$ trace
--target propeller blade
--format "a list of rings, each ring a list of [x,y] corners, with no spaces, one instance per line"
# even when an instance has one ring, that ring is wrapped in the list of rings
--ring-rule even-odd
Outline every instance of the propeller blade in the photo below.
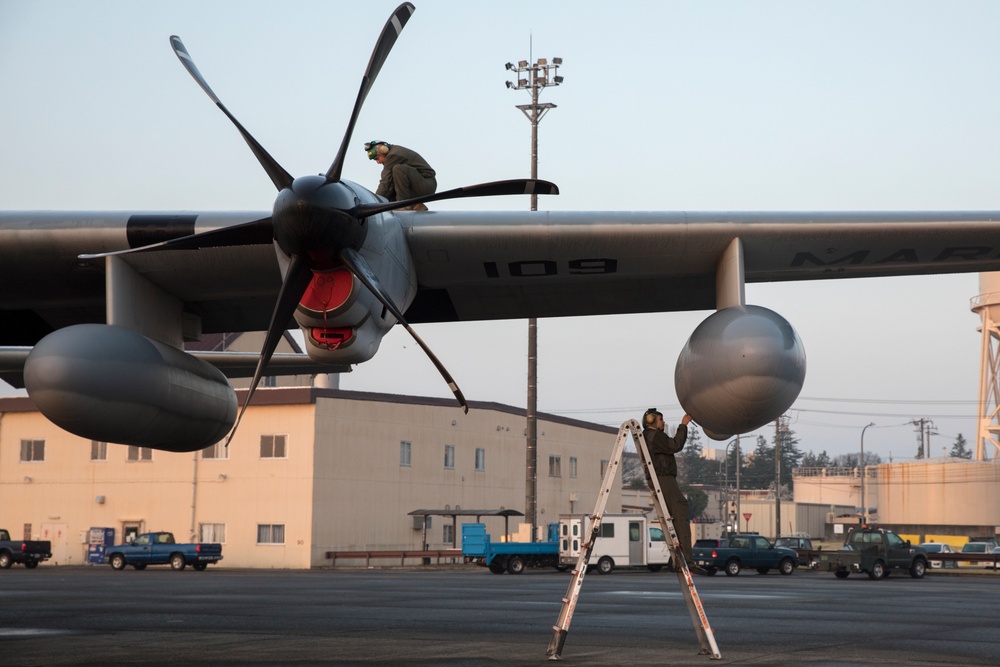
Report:
[[[257,220],[164,241],[139,247],[109,252],[78,255],[78,259],[93,259],[151,251],[168,250],[183,250],[254,245],[269,245],[273,239],[273,227],[271,217]]]
[[[279,191],[291,185],[293,179],[254,138],[228,110],[211,88],[198,69],[186,48],[179,37],[175,35],[170,37],[170,43],[179,60],[193,78],[203,90],[231,121],[236,127],[276,187]]]
[[[421,203],[451,199],[487,196],[512,195],[558,195],[559,191],[556,185],[547,181],[535,179],[514,179],[467,186],[430,195],[392,202],[377,204],[365,204],[355,207],[351,212],[359,219],[367,217],[372,215]]]
[[[246,409],[249,404],[275,350],[280,341],[297,306],[311,281],[313,275],[305,257],[293,256],[288,267],[273,313],[252,381],[243,405],[235,423],[226,441],[226,448],[234,436]]]
[[[409,324],[390,298],[383,290],[377,277],[361,254],[350,248],[343,248],[338,255],[345,265],[391,313],[410,334],[415,341],[422,349],[441,374],[466,414],[469,409],[468,404],[461,390],[445,367]]]
[[[331,166],[325,176],[327,182],[340,182],[346,155],[360,111],[373,84],[403,28],[415,10],[415,6],[406,1],[395,9],[387,21],[378,39],[363,77],[357,98],[340,148]]]

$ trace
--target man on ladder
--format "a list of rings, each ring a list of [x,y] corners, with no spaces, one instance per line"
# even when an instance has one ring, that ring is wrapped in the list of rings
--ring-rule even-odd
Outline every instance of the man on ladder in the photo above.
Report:
[[[666,502],[686,562],[690,571],[697,574],[706,574],[705,570],[693,563],[692,545],[688,501],[678,485],[676,477],[678,470],[675,454],[683,450],[687,437],[687,424],[693,419],[689,413],[684,415],[674,437],[668,436],[665,431],[665,425],[662,413],[655,408],[649,408],[643,416],[643,436],[652,461],[661,490]]]
[[[582,547],[568,587],[546,655],[551,660],[560,660],[571,622],[609,498],[616,483],[620,485],[619,470],[627,437],[632,437],[643,468],[661,526],[667,535],[681,589],[699,641],[701,653],[713,659],[722,658],[714,635],[693,581],[692,572],[707,573],[690,562],[692,548],[687,510],[687,502],[676,483],[677,468],[674,454],[682,449],[686,441],[687,425],[691,420],[690,415],[685,415],[675,437],[670,439],[664,432],[662,414],[651,408],[644,416],[644,437],[640,440],[640,425],[634,418],[621,425],[604,475],[594,512],[591,516],[590,535]],[[672,505],[671,500],[681,499]]]

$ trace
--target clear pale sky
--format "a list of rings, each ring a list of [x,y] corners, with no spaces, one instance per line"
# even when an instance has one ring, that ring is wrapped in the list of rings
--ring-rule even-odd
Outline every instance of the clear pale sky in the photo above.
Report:
[[[362,142],[378,138],[416,148],[437,170],[440,189],[530,174],[530,125],[515,105],[529,102],[528,92],[507,90],[506,61],[562,56],[564,85],[544,90],[541,101],[557,104],[540,125],[539,175],[560,184],[561,196],[540,199],[540,209],[581,210],[1000,210],[1000,42],[1000,2],[505,2],[415,1],[417,8],[376,83],[358,122],[344,176],[374,190],[379,170],[363,156]],[[337,150],[375,39],[396,2],[0,2],[0,206],[4,209],[115,210],[269,210],[276,192],[238,134],[181,67],[167,41],[178,33],[215,91],[246,127],[293,176],[326,171]],[[913,458],[918,443],[909,420],[927,416],[938,426],[931,453],[939,457],[960,432],[974,444],[980,340],[968,300],[979,293],[978,276],[974,275],[747,285],[747,301],[779,311],[797,328],[809,355],[806,385],[789,415],[803,451],[856,452],[866,423],[865,449],[898,461]],[[612,426],[658,405],[674,423],[682,414],[672,387],[675,358],[692,330],[710,312],[539,320],[539,409]],[[418,326],[418,330],[452,372],[468,398],[525,406],[527,322],[523,321]],[[387,336],[377,357],[341,379],[343,388],[441,396],[450,392],[402,329]],[[438,210],[528,208],[526,197],[439,203]]]

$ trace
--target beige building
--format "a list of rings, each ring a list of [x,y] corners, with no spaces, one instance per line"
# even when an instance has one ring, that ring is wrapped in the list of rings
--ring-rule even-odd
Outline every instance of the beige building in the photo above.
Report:
[[[832,506],[837,505],[853,507],[858,515],[863,504],[867,506],[869,519],[880,524],[895,527],[900,533],[922,540],[933,539],[960,545],[970,536],[996,535],[1000,529],[1000,465],[995,461],[978,461],[955,458],[938,458],[867,466],[864,479],[864,503],[862,503],[862,478],[857,468],[796,469],[794,485],[796,502]]]
[[[89,527],[114,527],[117,542],[125,535],[154,530],[173,531],[178,538],[223,542],[223,567],[306,568],[329,565],[326,551],[361,550],[419,550],[424,537],[423,526],[408,513],[417,509],[523,509],[525,500],[525,410],[492,403],[473,403],[466,415],[451,400],[355,392],[309,387],[270,388],[259,388],[228,451],[220,445],[194,453],[172,453],[84,440],[60,430],[37,412],[29,398],[0,398],[0,524],[14,535],[52,541],[55,564],[85,563]],[[557,520],[559,514],[592,509],[618,430],[541,413],[538,417],[538,524]],[[426,534],[428,549],[452,548],[456,536],[450,520],[432,516]],[[496,540],[504,530],[504,519],[483,519]],[[621,490],[616,488],[608,502],[608,511],[621,511]],[[518,532],[520,518],[510,519],[510,532]]]

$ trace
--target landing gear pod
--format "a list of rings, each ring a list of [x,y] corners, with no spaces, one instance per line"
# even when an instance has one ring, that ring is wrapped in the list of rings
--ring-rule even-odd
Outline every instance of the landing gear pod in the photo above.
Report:
[[[757,306],[737,306],[718,311],[707,318],[693,332],[678,359],[675,371],[675,389],[682,407],[703,430],[713,440],[725,440],[733,435],[750,432],[774,420],[788,409],[798,396],[804,383],[806,367],[805,351],[796,331],[783,317],[771,310]]]
[[[39,341],[27,358],[24,370],[25,385],[31,398],[45,417],[65,430],[87,439],[180,452],[200,450],[223,439],[235,422],[237,407],[235,392],[225,377],[218,369],[172,347],[151,340],[135,332],[109,325],[83,324],[60,329]]]

